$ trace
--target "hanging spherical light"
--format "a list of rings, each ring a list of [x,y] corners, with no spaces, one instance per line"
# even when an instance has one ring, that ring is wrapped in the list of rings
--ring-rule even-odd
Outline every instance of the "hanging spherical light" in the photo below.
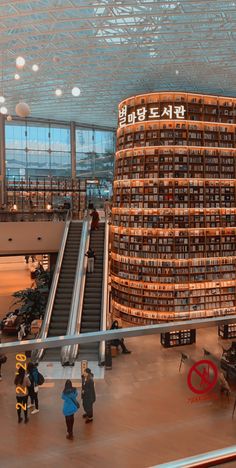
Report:
[[[4,96],[0,96],[0,103],[4,103],[5,101],[5,97]]]
[[[20,117],[27,117],[30,113],[30,108],[27,103],[23,102],[20,102],[16,105],[15,110],[16,114]]]
[[[59,58],[59,57],[54,56],[52,60],[53,60],[54,63],[58,63],[60,59]]]
[[[0,107],[0,113],[4,115],[7,114],[8,111],[6,107],[5,106],[1,106],[3,107]]]
[[[7,116],[7,121],[12,121],[12,116],[10,115]]]
[[[58,97],[62,95],[62,90],[58,88],[55,90],[56,97],[57,95]]]
[[[37,64],[33,64],[32,69],[35,73],[36,72],[39,70],[39,66]]]
[[[78,97],[79,96],[81,92],[79,88],[77,87],[73,87],[71,93],[72,91],[72,95],[75,97]]]
[[[19,74],[15,74],[14,77],[17,81],[18,80],[20,79],[20,75]]]
[[[24,67],[25,63],[25,59],[22,57],[20,56],[16,58],[16,66],[18,69],[22,69]]]

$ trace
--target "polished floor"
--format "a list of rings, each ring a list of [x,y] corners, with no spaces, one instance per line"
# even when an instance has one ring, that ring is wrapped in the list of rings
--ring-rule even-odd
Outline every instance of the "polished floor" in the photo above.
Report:
[[[86,425],[82,417],[82,407],[75,417],[74,441],[69,441],[65,438],[66,432],[62,409],[61,392],[65,381],[48,379],[39,392],[40,406],[40,413],[30,416],[30,423],[18,425],[15,407],[15,389],[13,384],[15,368],[15,355],[9,353],[7,363],[2,367],[3,379],[0,383],[0,468],[68,468],[147,468],[158,464],[236,444],[236,415],[232,420],[232,412],[234,401],[234,392],[229,399],[220,397],[218,389],[214,391],[214,398],[204,401],[192,402],[192,394],[187,385],[188,364],[183,364],[181,373],[178,372],[181,350],[188,354],[195,360],[203,358],[202,347],[208,348],[220,357],[222,343],[226,346],[228,342],[223,342],[218,338],[216,329],[198,330],[196,344],[181,348],[165,349],[161,347],[159,336],[143,337],[127,340],[127,345],[132,351],[132,355],[120,355],[113,359],[113,369],[105,372],[105,378],[95,381],[97,396],[94,423]],[[21,287],[26,287],[31,281],[26,267],[20,258],[18,268],[15,263],[12,268],[0,265],[0,280],[2,297]],[[73,381],[76,386],[80,387],[79,375]],[[11,278],[12,284],[7,283],[7,274]],[[0,317],[6,312],[1,306]]]

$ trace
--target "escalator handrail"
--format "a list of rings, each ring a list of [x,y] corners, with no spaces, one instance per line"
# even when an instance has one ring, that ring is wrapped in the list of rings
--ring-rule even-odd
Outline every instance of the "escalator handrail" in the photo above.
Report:
[[[87,258],[85,255],[88,249],[90,237],[89,233],[90,229],[91,220],[86,212],[84,219],[82,231],[81,236],[80,245],[76,269],[73,292],[70,313],[67,330],[67,335],[72,335],[76,334],[78,329],[77,324],[81,322],[82,309],[84,292],[86,271],[87,263]],[[61,353],[61,360],[62,364],[68,363],[72,365],[76,357],[74,357],[73,346],[67,346],[62,348]]]
[[[164,468],[204,468],[229,463],[236,460],[236,445],[235,445],[221,449],[196,455],[188,458],[177,460],[170,462],[153,466],[152,468],[159,468],[157,467]]]
[[[65,220],[65,226],[61,244],[57,259],[49,294],[48,300],[43,322],[40,333],[38,338],[47,338],[49,328],[51,320],[52,312],[58,283],[62,265],[67,239],[68,234],[71,220],[71,212],[69,209]],[[31,358],[34,362],[38,362],[41,358],[44,350],[40,349],[41,350],[35,350],[32,355]]]
[[[101,314],[100,331],[105,331],[107,328],[107,317],[109,300],[108,299],[108,287],[109,253],[109,224],[107,219],[105,219],[104,241],[103,262],[103,272],[102,291],[101,310]],[[103,365],[105,362],[105,341],[101,341],[99,345],[99,365]]]

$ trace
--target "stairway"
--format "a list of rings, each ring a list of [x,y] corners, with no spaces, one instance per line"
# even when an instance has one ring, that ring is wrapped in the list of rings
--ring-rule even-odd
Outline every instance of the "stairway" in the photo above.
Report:
[[[80,332],[85,333],[98,331],[100,330],[101,310],[102,293],[103,283],[103,267],[104,247],[105,223],[100,223],[98,231],[91,231],[90,240],[90,246],[94,251],[96,259],[93,273],[86,273],[86,277],[81,324]],[[92,361],[97,360],[98,358],[99,343],[93,343],[89,344],[84,344],[80,345],[78,359],[80,360],[84,359]]]
[[[76,269],[80,246],[81,233],[83,224],[79,222],[75,222],[71,221],[66,244],[59,278],[54,302],[50,324],[47,337],[53,337],[67,334],[67,330],[74,285]],[[44,352],[43,360],[50,361],[60,361],[61,348],[49,348]]]

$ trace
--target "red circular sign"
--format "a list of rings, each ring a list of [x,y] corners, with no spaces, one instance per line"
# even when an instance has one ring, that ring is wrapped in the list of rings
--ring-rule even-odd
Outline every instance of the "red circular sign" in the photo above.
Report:
[[[202,360],[195,363],[190,369],[188,374],[187,381],[189,387],[191,391],[198,394],[202,394],[207,393],[216,385],[218,377],[218,370],[216,365],[212,361],[208,360]],[[200,382],[196,385],[195,383],[193,384],[192,380],[196,375],[200,378]],[[210,371],[212,371],[213,375],[210,375]]]

